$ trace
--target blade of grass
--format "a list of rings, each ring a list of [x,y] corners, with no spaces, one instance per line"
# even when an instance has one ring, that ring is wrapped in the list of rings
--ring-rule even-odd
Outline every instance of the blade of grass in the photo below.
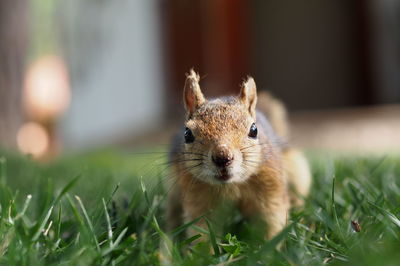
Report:
[[[172,250],[173,244],[172,242],[167,235],[161,229],[155,216],[153,216],[153,225],[156,230],[160,236],[160,237],[164,242],[165,240],[165,246],[167,249],[168,255],[170,255],[172,254]]]
[[[140,194],[140,190],[136,190],[132,195],[130,200],[129,203],[128,207],[124,213],[124,214],[121,220],[121,225],[127,225],[128,222],[131,215],[132,215],[133,211],[137,206],[139,203],[141,199]]]
[[[61,218],[62,210],[62,206],[60,203],[59,208],[58,215],[56,225],[56,234],[55,238],[58,239],[60,239],[61,225]]]
[[[103,251],[102,254],[103,257],[113,251],[119,244],[125,235],[128,229],[128,227],[127,227],[122,230],[122,231],[118,236],[115,241],[111,246]]]
[[[128,230],[128,227],[127,227],[125,228],[124,228],[120,234],[118,236],[113,244],[114,247],[118,246],[122,239],[125,235]]]
[[[179,247],[183,247],[190,244],[191,243],[197,239],[198,239],[202,236],[200,234],[196,234],[198,235],[195,235],[184,240],[179,243]]]
[[[21,218],[25,213],[31,201],[32,197],[32,196],[30,193],[26,198],[25,202],[24,203],[22,211],[15,216],[14,220],[17,220]]]
[[[143,177],[141,176],[140,176],[140,186],[143,194],[145,198],[146,202],[148,205],[149,207],[151,204],[146,188],[146,187],[143,181]]]
[[[331,198],[332,214],[334,217],[340,237],[343,241],[343,244],[346,246],[344,239],[344,237],[339,221],[337,214],[335,200],[335,184],[336,178],[337,177],[333,176],[332,185]]]
[[[324,238],[325,240],[328,245],[333,248],[342,255],[345,253],[345,249],[341,246],[330,239],[329,238],[325,233]]]
[[[40,234],[48,220],[50,218],[51,212],[55,204],[57,204],[66,193],[70,190],[80,177],[80,175],[78,175],[72,180],[63,188],[61,192],[53,201],[49,211],[46,214],[42,220],[42,222],[38,228],[36,230],[33,237],[32,236],[32,241],[36,241],[40,235]],[[52,191],[49,192],[48,195],[52,194]]]
[[[400,227],[400,221],[395,215],[388,211],[375,204],[372,202],[368,201],[368,203],[378,209],[382,214],[386,215],[389,219],[390,220],[398,227]]]
[[[104,213],[103,208],[98,208],[94,213],[92,216],[92,219],[94,227],[98,227],[102,223],[103,211]],[[108,207],[112,201],[113,198],[115,194],[118,190],[120,186],[120,183],[118,183],[115,187],[111,194],[106,203],[106,207]],[[111,222],[111,219],[110,220]]]
[[[85,226],[84,225],[83,219],[79,213],[79,212],[75,204],[71,198],[69,194],[66,194],[66,197],[71,208],[73,215],[74,213],[75,218],[81,226]]]
[[[148,228],[149,225],[152,220],[154,215],[157,210],[157,209],[159,206],[158,201],[156,197],[154,197],[151,204],[148,208],[148,211],[146,215],[144,216],[145,218],[144,222],[142,223],[140,231],[142,232],[147,230],[145,229]]]
[[[79,179],[80,179],[81,175],[78,175],[70,181],[62,190],[59,195],[55,198],[52,205],[53,205],[57,204],[66,193],[74,186]]]
[[[117,183],[117,184],[110,196],[108,200],[107,201],[106,205],[107,207],[112,200],[114,196],[118,190],[120,186],[120,183]]]
[[[35,242],[39,237],[42,232],[50,217],[54,206],[51,206],[47,213],[46,214],[45,218],[42,221],[39,227],[38,227],[31,240],[33,242]]]
[[[75,195],[75,197],[79,204],[82,211],[87,224],[89,227],[90,232],[96,247],[97,251],[100,253],[101,251],[97,237],[94,230],[93,226],[85,208],[79,196]]]
[[[348,259],[346,255],[337,252],[337,251],[330,249],[329,248],[324,246],[319,243],[314,241],[310,241],[310,242],[305,245],[312,248],[313,248],[329,253],[339,256],[344,257],[342,258]]]
[[[6,166],[6,162],[7,162],[5,157],[0,157],[0,185],[6,186],[4,185],[6,185],[6,173],[7,171]]]
[[[291,231],[295,224],[295,222],[293,222],[285,228],[273,238],[265,244],[263,246],[260,250],[261,253],[267,253],[275,249],[284,239],[289,233]]]
[[[113,245],[113,233],[110,218],[107,209],[107,205],[103,197],[102,199],[104,210],[105,215],[107,224],[107,235],[109,242],[110,247],[114,246]]]
[[[186,229],[199,221],[204,218],[204,215],[201,216],[193,220],[192,221],[182,225],[178,227],[173,230],[172,231],[171,233],[173,237],[177,236],[178,235],[182,232],[186,230]]]
[[[209,221],[205,216],[205,220],[208,228],[209,229],[210,241],[214,251],[215,256],[219,257],[218,256],[220,255],[220,251],[217,243],[216,240],[215,234],[210,222]]]

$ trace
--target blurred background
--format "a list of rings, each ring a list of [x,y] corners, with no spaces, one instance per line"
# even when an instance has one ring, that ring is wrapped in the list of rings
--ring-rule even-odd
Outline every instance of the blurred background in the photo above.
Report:
[[[237,94],[243,78],[251,74],[255,79],[259,90],[268,90],[284,101],[289,108],[293,131],[292,141],[303,148],[321,150],[363,152],[398,152],[400,148],[400,0],[335,0],[283,1],[261,0],[244,1],[234,0],[205,0],[201,1],[167,0],[15,0],[0,2],[0,147],[19,150],[39,158],[50,158],[62,153],[109,147],[131,148],[143,145],[167,144],[171,135],[184,119],[181,97],[185,75],[191,67],[200,72],[203,91],[209,97],[227,94]]]

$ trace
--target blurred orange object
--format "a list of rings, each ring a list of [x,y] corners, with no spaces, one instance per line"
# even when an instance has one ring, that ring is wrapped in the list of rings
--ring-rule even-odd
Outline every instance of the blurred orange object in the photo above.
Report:
[[[29,121],[21,126],[17,135],[17,143],[21,152],[33,155],[37,159],[47,159],[57,154],[59,149],[59,144],[56,132],[56,120],[69,106],[71,96],[68,72],[63,59],[55,55],[45,55],[32,63],[28,69],[25,80],[23,95],[23,106]]]
[[[40,58],[29,67],[26,77],[23,98],[24,96],[24,106],[27,112],[27,115],[32,119],[44,122],[55,118],[65,111],[69,104],[70,100],[70,89],[69,85],[68,72],[62,59],[54,55],[47,55]]]
[[[18,147],[20,151],[26,154],[31,154],[35,158],[39,158],[43,156],[48,152],[49,146],[49,135],[47,131],[44,126],[43,126],[38,123],[33,122],[29,122],[22,125],[17,134],[17,141]]]

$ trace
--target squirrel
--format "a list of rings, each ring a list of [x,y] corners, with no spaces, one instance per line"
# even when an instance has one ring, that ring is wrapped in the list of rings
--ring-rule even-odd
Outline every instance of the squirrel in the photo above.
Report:
[[[196,221],[195,225],[208,230],[206,219],[195,219],[204,216],[210,218],[218,205],[228,201],[238,208],[243,217],[257,217],[266,225],[264,230],[266,239],[271,239],[285,227],[291,206],[301,206],[310,189],[311,177],[308,163],[302,152],[294,148],[287,143],[289,135],[286,110],[282,103],[267,93],[257,93],[256,85],[253,78],[249,77],[242,83],[239,96],[223,97],[209,100],[204,97],[199,84],[200,77],[192,68],[186,78],[183,94],[183,99],[186,115],[184,128],[174,139],[170,152],[172,171],[171,181],[173,185],[168,192],[167,213],[167,228],[171,230],[187,222]],[[199,233],[191,227],[187,231],[192,236]]]

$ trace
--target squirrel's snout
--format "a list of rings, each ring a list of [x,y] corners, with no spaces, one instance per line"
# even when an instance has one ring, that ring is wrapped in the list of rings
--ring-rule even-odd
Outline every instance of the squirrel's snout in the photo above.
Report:
[[[232,163],[233,159],[234,158],[226,157],[222,157],[216,156],[218,157],[213,156],[212,159],[212,160],[217,167],[226,167],[230,165]]]
[[[226,149],[218,149],[213,153],[212,158],[213,163],[218,167],[223,168],[228,166],[232,163],[234,158],[232,154],[232,153],[228,152],[230,151]]]

